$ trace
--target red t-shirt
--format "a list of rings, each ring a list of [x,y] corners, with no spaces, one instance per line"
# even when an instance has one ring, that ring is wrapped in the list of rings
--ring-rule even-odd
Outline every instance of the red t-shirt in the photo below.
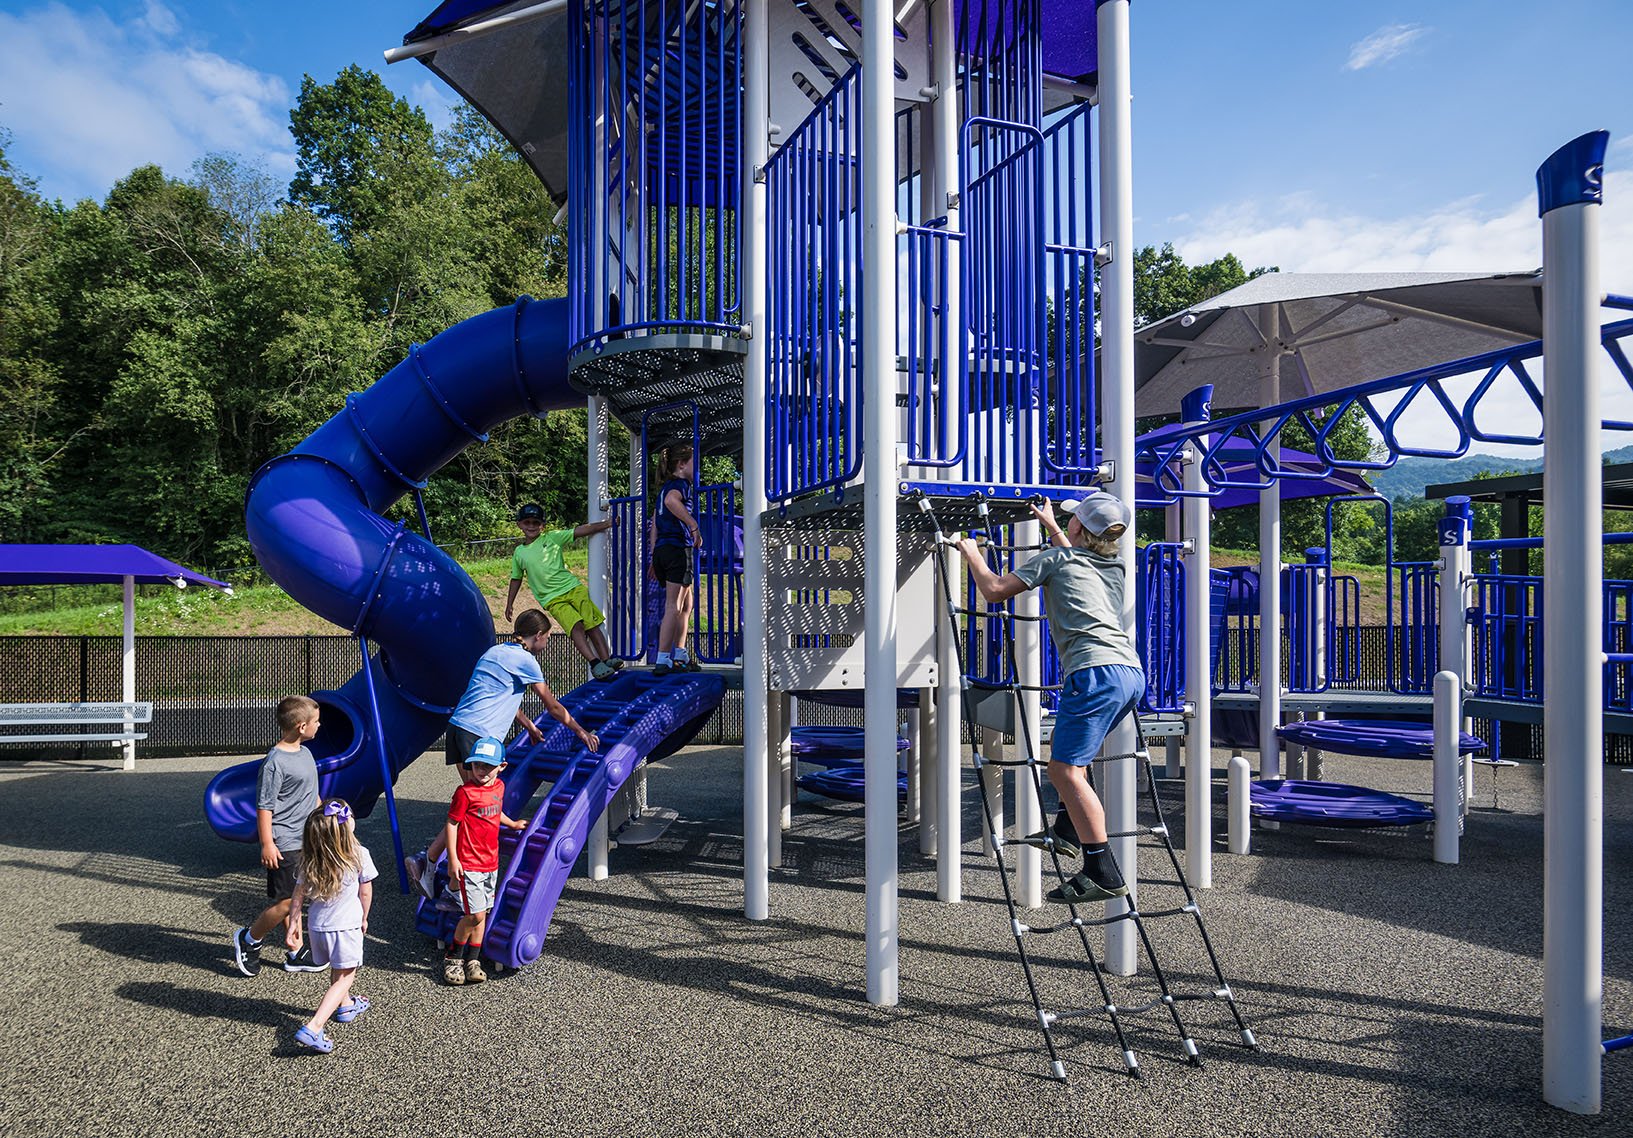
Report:
[[[456,855],[462,869],[475,872],[495,871],[498,867],[499,831],[504,787],[502,780],[496,779],[489,785],[462,784],[454,793],[448,816],[448,820],[457,824]]]

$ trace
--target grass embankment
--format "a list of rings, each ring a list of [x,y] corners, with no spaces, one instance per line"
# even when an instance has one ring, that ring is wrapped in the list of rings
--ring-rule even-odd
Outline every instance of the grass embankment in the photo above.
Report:
[[[236,588],[230,598],[213,589],[193,587],[178,589],[167,586],[140,586],[136,600],[136,632],[138,636],[343,635],[350,632],[311,613],[274,584]],[[0,635],[119,635],[121,631],[121,599],[118,585],[62,589],[70,600],[62,606],[38,611],[0,613]],[[497,625],[503,626],[503,610],[510,577],[510,557],[461,562],[487,599]],[[586,564],[583,550],[568,550],[566,560],[569,568],[582,575]],[[536,607],[525,587],[518,599],[518,608]]]
[[[239,587],[230,598],[213,589],[146,586],[139,588],[136,603],[136,633],[141,636],[336,635],[350,632],[309,612],[275,585]],[[118,585],[61,590],[73,599],[60,607],[28,612],[0,613],[0,635],[120,635],[121,607]],[[503,627],[504,599],[509,587],[510,559],[506,557],[461,562],[488,600],[496,625]],[[1384,624],[1384,572],[1380,567],[1338,563],[1337,572],[1358,578],[1361,596],[1361,625]],[[1215,549],[1211,562],[1216,568],[1258,564],[1256,552]],[[583,549],[566,550],[568,567],[582,576],[587,563]],[[534,607],[531,595],[524,589],[518,600],[518,608]]]

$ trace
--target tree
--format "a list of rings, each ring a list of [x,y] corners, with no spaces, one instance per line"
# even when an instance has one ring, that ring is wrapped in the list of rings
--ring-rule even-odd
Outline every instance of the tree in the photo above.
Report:
[[[1140,327],[1184,310],[1266,273],[1278,271],[1275,267],[1258,267],[1248,272],[1236,256],[1228,253],[1211,262],[1188,267],[1169,242],[1159,249],[1147,245],[1136,251],[1134,269],[1134,310],[1135,326]]]

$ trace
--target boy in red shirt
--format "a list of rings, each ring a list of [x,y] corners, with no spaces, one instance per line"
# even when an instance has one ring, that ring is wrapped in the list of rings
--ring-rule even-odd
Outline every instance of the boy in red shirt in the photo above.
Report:
[[[525,830],[529,821],[509,819],[502,811],[504,785],[498,776],[504,765],[504,744],[499,739],[485,738],[474,744],[463,769],[469,780],[455,790],[446,823],[446,843],[450,886],[460,899],[462,915],[444,961],[444,980],[451,985],[482,983],[487,978],[479,960],[487,916],[496,896],[500,825],[515,830]]]

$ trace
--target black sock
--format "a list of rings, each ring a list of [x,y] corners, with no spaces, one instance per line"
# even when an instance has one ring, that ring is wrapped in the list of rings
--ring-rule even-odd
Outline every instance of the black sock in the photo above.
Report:
[[[478,960],[482,946],[481,942],[472,942],[464,946],[464,960]]]
[[[468,945],[462,942],[454,942],[449,944],[446,950],[445,959],[458,961],[463,959]]]
[[[1107,888],[1117,888],[1124,884],[1123,878],[1117,868],[1108,844],[1102,844],[1095,846],[1085,846],[1082,851],[1083,861],[1083,871],[1096,883]]]
[[[1075,841],[1077,840],[1076,830],[1068,811],[1062,806],[1058,811],[1053,824],[1054,833],[1063,837],[1067,837]]]

